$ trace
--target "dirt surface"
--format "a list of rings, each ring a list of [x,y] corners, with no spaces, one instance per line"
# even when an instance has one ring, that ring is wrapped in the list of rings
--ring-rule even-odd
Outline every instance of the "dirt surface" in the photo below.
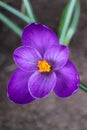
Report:
[[[0,130],[87,130],[87,93],[83,92],[80,89],[78,93],[71,97],[66,99],[61,99],[55,96],[54,93],[44,99],[35,101],[31,104],[26,105],[22,106],[11,103],[8,99],[6,94],[8,81],[12,73],[16,67],[12,59],[12,53],[15,48],[21,45],[21,39],[15,34],[7,28],[4,24],[0,22]],[[87,84],[87,0],[82,0],[81,3],[81,15],[79,25],[76,33],[71,43],[70,49],[71,53],[70,52],[70,57],[72,60],[76,65],[80,74],[81,80],[82,81]],[[67,0],[32,0],[31,2],[35,12],[40,22],[45,24],[50,27],[56,32],[56,30],[59,20],[60,15],[63,8],[67,2]],[[18,24],[23,27],[24,27],[25,24],[20,20],[3,9],[0,9],[3,13],[11,18]],[[21,1],[4,0],[8,3],[16,8],[20,9],[21,5]]]

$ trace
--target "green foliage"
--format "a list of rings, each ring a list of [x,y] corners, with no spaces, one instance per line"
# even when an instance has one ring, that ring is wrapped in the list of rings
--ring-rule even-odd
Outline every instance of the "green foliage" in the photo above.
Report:
[[[23,4],[25,5],[27,12],[28,15],[23,14],[23,13],[9,5],[4,2],[0,1],[0,7],[1,7],[8,11],[19,18],[23,20],[24,22],[29,23],[35,22],[35,20],[32,8],[31,9],[31,5],[29,1],[30,0],[23,0],[24,3]],[[0,13],[0,20],[5,24],[13,31],[19,36],[21,36],[22,30],[19,26],[7,17],[2,13]]]
[[[60,25],[58,33],[59,34],[60,44],[69,45],[70,41],[72,38],[76,30],[79,19],[80,13],[80,5],[79,0],[70,0],[72,1],[68,1],[70,2],[68,3],[63,11],[60,21]]]

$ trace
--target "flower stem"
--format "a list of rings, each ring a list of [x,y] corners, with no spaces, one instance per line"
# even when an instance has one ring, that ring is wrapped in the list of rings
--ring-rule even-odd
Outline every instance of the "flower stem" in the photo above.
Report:
[[[24,4],[26,8],[27,13],[30,18],[32,21],[32,22],[36,22],[36,18],[35,18],[31,4],[29,0],[23,0]]]
[[[80,83],[80,87],[83,91],[87,92],[87,86],[82,83]]]
[[[31,19],[27,16],[22,13],[16,9],[1,1],[0,2],[0,6],[5,9],[7,10],[18,17],[23,20],[27,23],[31,22]]]
[[[13,22],[4,15],[1,13],[0,14],[0,20],[4,23],[13,31],[19,36],[21,36],[22,32],[22,30]]]

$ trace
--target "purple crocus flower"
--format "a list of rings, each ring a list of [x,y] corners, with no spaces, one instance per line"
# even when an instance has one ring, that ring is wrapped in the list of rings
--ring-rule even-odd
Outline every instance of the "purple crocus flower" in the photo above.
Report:
[[[13,74],[9,82],[8,87],[8,95],[9,99],[18,104],[24,104],[29,103],[35,100],[35,99],[39,99],[45,97],[50,93],[53,91],[58,96],[62,98],[64,98],[73,95],[79,88],[79,82],[80,82],[78,73],[75,67],[70,60],[68,60],[69,55],[69,51],[67,47],[63,45],[59,45],[59,42],[57,37],[55,33],[50,29],[44,25],[36,23],[33,23],[25,27],[22,36],[22,46],[17,48],[14,52],[14,60],[18,68]]]

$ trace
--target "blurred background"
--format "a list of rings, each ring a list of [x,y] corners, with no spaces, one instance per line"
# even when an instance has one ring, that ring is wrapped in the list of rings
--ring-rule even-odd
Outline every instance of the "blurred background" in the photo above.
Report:
[[[66,99],[61,99],[57,97],[54,93],[52,93],[47,97],[45,99],[39,100],[36,101],[31,104],[25,105],[23,106],[14,104],[9,101],[7,97],[7,87],[8,81],[12,73],[16,68],[12,58],[12,54],[15,48],[21,45],[21,39],[6,26],[0,21],[0,130],[87,130],[87,93],[86,93],[81,90],[76,94]],[[87,0],[80,0],[81,2],[81,14],[78,27],[76,33],[73,38],[70,45],[70,58],[74,63],[77,67],[80,74],[81,81],[87,84]],[[61,14],[62,11],[68,1],[69,0],[31,0],[32,6],[36,15],[40,22],[50,27],[56,32]],[[9,17],[19,25],[23,27],[25,26],[25,23],[24,23],[19,19],[5,10],[1,8],[0,7],[0,12],[4,13],[5,15]],[[20,10],[22,1],[21,0],[17,1],[18,0],[4,0],[5,2],[14,7]]]

